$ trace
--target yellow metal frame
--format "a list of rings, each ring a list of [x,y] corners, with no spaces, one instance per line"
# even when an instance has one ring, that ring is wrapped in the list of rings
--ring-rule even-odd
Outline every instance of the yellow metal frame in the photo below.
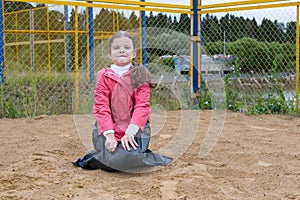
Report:
[[[5,53],[6,55],[5,51],[6,53],[5,44],[3,48],[4,48],[4,77],[6,77],[6,66],[5,68],[6,64]],[[0,0],[2,1],[2,6],[3,4],[2,9],[2,13],[4,13],[4,7],[5,3],[4,5],[4,0]],[[6,35],[5,33],[3,37],[5,38],[3,38],[5,42],[6,40]]]
[[[296,6],[300,5],[300,1],[298,2],[291,2],[283,1],[277,0],[279,1],[273,0],[253,0],[249,1],[242,1],[226,3],[222,3],[205,5],[199,6],[199,10],[200,14],[216,13],[227,12],[239,11],[254,10],[263,9],[274,8],[287,7]]]
[[[92,2],[109,3],[119,4],[128,5],[136,5],[140,6],[159,7],[163,7],[183,9],[191,9],[191,6],[187,5],[171,4],[163,3],[147,2],[143,2],[139,0],[135,1],[121,0],[123,1],[117,0],[95,0]]]
[[[197,54],[198,58],[198,83],[199,93],[198,95],[200,96],[201,80],[201,41],[200,41],[197,43],[198,49],[198,56]],[[198,25],[199,23],[198,28],[198,34],[197,34],[199,38],[199,40],[200,40],[201,32],[200,34],[201,29],[200,28],[201,14],[198,14]],[[201,1],[199,0],[198,3],[198,7],[202,6],[201,5]]]
[[[142,65],[143,63],[143,55],[142,42],[142,38],[143,40],[142,35],[142,13],[140,10],[139,15],[139,26],[140,38],[139,36],[140,41],[138,42],[140,42],[139,51],[139,64]],[[143,3],[141,0],[140,1],[140,3]]]
[[[192,98],[201,96],[200,95],[201,81],[201,50],[200,31],[200,24],[201,14],[197,13],[199,14],[196,16],[194,16],[194,14],[191,14],[191,27],[190,31],[191,33],[190,52],[193,52],[193,41],[195,42],[196,40],[197,44],[198,52],[197,54],[198,60],[197,66],[194,67],[197,67],[198,74],[197,75],[198,89],[198,93],[195,94],[193,90],[193,85],[194,84],[190,84],[191,96]],[[199,24],[197,28],[197,36],[193,36],[193,21],[194,17],[197,17],[198,22],[200,22],[197,24]],[[190,58],[190,77],[192,78],[194,74],[193,69],[193,59],[191,55]],[[192,8],[193,4],[193,0],[190,0],[190,5]],[[201,5],[201,1],[198,1],[198,7],[202,6]],[[190,82],[192,83],[192,81]]]
[[[287,1],[285,0],[248,0],[244,1],[230,2],[221,3],[217,3],[213,4],[203,5],[198,8],[203,9],[213,8],[213,9],[221,7],[234,7],[238,6],[247,5],[247,6],[253,4],[260,4],[265,3],[263,4],[270,3],[282,3]]]
[[[20,13],[29,12],[31,10],[35,10],[33,11],[45,9],[46,7],[49,8],[46,6],[44,7],[39,7],[30,9],[26,9],[17,11],[13,11],[5,14],[6,15],[10,15]],[[5,3],[5,0],[4,1]]]
[[[90,74],[90,52],[89,45],[90,47],[89,41],[89,37],[90,36],[86,35],[87,39],[87,50],[86,48],[87,52],[87,64],[88,74]],[[85,15],[86,19],[88,19],[89,15],[89,12],[87,7],[86,9],[86,13],[85,11],[86,17]],[[89,22],[89,20],[86,20],[87,21],[86,26],[86,30],[88,30]],[[89,82],[90,80],[90,76],[88,76]]]
[[[296,84],[295,83],[296,90],[296,112],[300,111],[299,110],[299,24],[300,26],[299,21],[300,21],[299,18],[299,6],[298,4],[296,11],[296,22],[297,26],[296,27],[296,82],[295,80]]]
[[[295,83],[296,91],[296,102],[295,106],[296,112],[299,112],[299,35],[300,37],[299,30],[300,23],[299,16],[299,9],[300,1],[294,2],[289,2],[285,0],[245,0],[247,1],[242,1],[232,2],[222,3],[203,5],[199,5],[198,8],[198,15],[205,14],[229,12],[238,11],[254,10],[263,9],[277,8],[286,7],[290,7],[294,6],[297,8],[296,15],[297,13],[296,20],[296,25],[297,23],[296,30],[296,67],[295,65],[296,73],[296,79]]]
[[[84,1],[71,1],[66,0],[62,1],[52,0],[29,0],[31,1],[25,0],[12,0],[12,2],[24,2],[41,3],[48,4],[65,5],[81,7],[107,8],[116,9],[128,10],[143,11],[165,12],[170,13],[175,13],[190,14],[191,12],[191,7],[189,6],[183,5],[179,5],[160,3],[141,2],[137,1],[136,2],[132,1],[119,1],[115,0],[93,1],[93,3],[88,2]]]
[[[191,55],[190,57],[190,68],[189,73],[190,71],[190,77],[193,77],[193,60]],[[191,13],[190,17],[191,19],[190,34],[192,37],[193,33],[193,23],[192,23],[195,16],[193,16],[195,15]],[[194,98],[193,86],[194,85],[190,84],[190,93],[192,98]],[[193,44],[191,40],[190,45],[190,51],[192,54],[193,50]],[[190,0],[190,6],[192,9],[193,1],[193,0]],[[192,84],[192,81],[191,82]]]
[[[16,45],[16,59],[18,63],[19,61],[19,47],[20,46]],[[17,24],[18,19],[18,15],[16,13],[16,29],[18,29],[18,22]],[[16,34],[16,42],[18,42],[19,36],[20,35]]]
[[[205,5],[201,5],[200,0],[198,4],[198,15],[199,16],[193,16],[192,8],[193,4],[193,0],[190,0],[190,5],[183,5],[163,3],[145,2],[138,0],[96,0],[92,1],[82,0],[58,0],[11,0],[14,2],[26,2],[60,5],[75,6],[75,30],[50,30],[49,23],[47,23],[47,30],[5,30],[5,33],[43,33],[48,34],[48,40],[42,41],[35,41],[35,43],[48,43],[48,74],[50,78],[50,43],[57,42],[62,42],[62,40],[50,40],[50,34],[53,33],[75,34],[75,54],[78,55],[78,34],[86,34],[88,31],[78,31],[78,7],[85,7],[118,9],[140,11],[148,11],[172,13],[190,14],[192,18],[197,17],[199,22],[202,14],[221,13],[228,12],[252,10],[276,8],[289,7],[295,6],[297,9],[297,13],[296,44],[296,111],[299,112],[299,36],[299,11],[300,1],[295,2],[291,2],[284,0],[247,0],[234,2],[218,3]],[[199,50],[197,55],[199,62],[197,67],[198,69],[198,82],[200,88],[201,80],[201,64],[200,41],[198,45]],[[113,32],[101,32],[101,36],[96,30],[94,39],[105,39],[110,38]],[[75,65],[76,89],[76,100],[78,97],[78,56],[76,56]],[[27,44],[27,42],[17,42],[4,45],[7,46],[22,44]],[[190,61],[190,76],[193,77],[192,62],[192,55]],[[5,15],[15,14],[19,12],[24,12],[24,10],[8,13]],[[140,62],[142,62],[142,50],[140,47]],[[198,37],[200,37],[200,25],[198,28]],[[48,6],[47,8],[47,18],[49,21]],[[140,23],[140,32],[136,34],[141,34],[141,20]],[[190,46],[192,53],[192,42]],[[44,9],[44,7],[34,9]],[[114,31],[117,31],[114,26]],[[191,32],[192,30],[192,24],[191,26]],[[195,39],[192,36],[191,39]]]
[[[46,30],[5,30],[5,33],[45,33],[45,34],[49,32],[50,33],[70,33],[68,34],[73,33],[73,35],[76,31],[74,30],[67,30],[69,31],[61,30],[48,30],[50,31]],[[81,34],[85,34],[88,32],[86,31],[80,31],[78,30],[77,32]]]
[[[79,53],[78,48],[79,50],[79,46],[78,39],[79,41],[78,24],[78,6],[75,6],[75,82],[76,104],[76,113],[78,112],[79,106],[79,62],[78,57]]]
[[[50,22],[49,15],[49,11],[48,7],[46,7],[47,11],[47,30],[48,32],[47,36],[48,42],[47,41],[48,48],[47,46],[48,56],[48,80],[50,80],[51,66],[51,39],[49,29],[50,31]]]

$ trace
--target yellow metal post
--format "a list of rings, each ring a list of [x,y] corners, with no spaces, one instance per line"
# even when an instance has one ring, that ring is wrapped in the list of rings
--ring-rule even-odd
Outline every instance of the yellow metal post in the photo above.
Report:
[[[300,111],[299,110],[299,5],[297,6],[296,17],[297,17],[296,22],[296,82],[295,80],[296,84],[296,106],[295,104],[296,108],[296,112]]]
[[[142,42],[142,11],[139,11],[139,28],[140,32],[139,37],[140,42],[139,51],[140,58],[139,59],[139,64],[142,65],[143,63],[143,53],[142,49],[143,51]]]
[[[18,55],[19,50],[18,49],[18,45],[16,45],[16,61],[19,62],[19,53]],[[16,30],[18,30],[18,15],[19,14],[15,13],[16,17]],[[16,34],[16,44],[18,41],[18,35],[20,34]]]
[[[78,6],[75,6],[75,82],[76,104],[76,113],[78,112],[79,108],[79,79],[78,81],[79,75],[79,70],[78,72],[79,67],[79,63],[78,57],[79,53],[78,50],[79,46],[78,42],[79,38],[78,33]]]
[[[89,36],[88,33],[86,36],[87,44],[86,48],[87,52],[87,64],[88,74],[90,74],[90,55],[89,40]],[[88,7],[86,7],[86,23],[87,21],[86,25],[86,29],[88,32],[89,28],[89,14]],[[90,76],[88,76],[89,82],[90,80]]]
[[[51,48],[50,44],[51,46],[50,41],[51,43],[50,38],[51,40],[50,35],[50,26],[49,11],[48,6],[46,7],[47,11],[47,28],[48,34],[47,32],[48,38],[48,42],[47,40],[48,48],[48,80],[50,80],[51,64]]]
[[[264,2],[262,1],[256,1],[253,0],[249,1],[241,1],[225,3],[211,4],[200,6],[201,11],[201,14],[205,14],[210,13],[208,14],[217,13],[222,13],[240,11],[246,11],[263,9],[274,8],[288,7],[295,6],[299,5],[299,2],[280,1],[276,1],[272,0]],[[264,3],[260,6],[259,3]],[[236,6],[238,5],[244,5],[242,6]],[[272,3],[273,2],[279,2],[277,3]],[[268,2],[269,2],[271,3],[267,3]]]
[[[190,38],[191,36],[190,44],[190,71],[189,69],[190,73],[190,93],[192,98],[196,97],[195,96],[193,90],[193,79],[192,81],[193,73],[193,57],[192,59],[193,51],[193,43],[192,39],[193,33],[193,19],[194,17],[193,12],[191,12],[190,17],[191,22],[190,31]],[[190,6],[192,9],[193,5],[193,0],[190,0]]]
[[[112,9],[112,31],[115,32],[116,32],[115,29],[115,16],[114,9]]]
[[[177,4],[172,3],[174,4],[159,3],[143,2],[141,3],[137,1],[123,1],[118,0],[114,1],[110,0],[110,3],[107,3],[103,4],[103,2],[108,2],[102,0],[96,1],[92,1],[94,2],[93,4],[89,3],[87,3],[84,1],[79,1],[59,0],[61,1],[55,0],[30,0],[31,3],[40,3],[42,2],[46,4],[63,5],[74,6],[87,7],[85,6],[97,8],[120,9],[125,10],[143,11],[141,10],[147,11],[164,12],[175,13],[186,14],[190,14],[191,10],[186,10],[191,8],[188,6]],[[28,2],[28,0],[10,0],[13,2]],[[144,7],[139,7],[136,5],[141,5]]]
[[[115,31],[119,31],[120,29],[119,16],[118,9],[117,12],[117,30]]]
[[[201,80],[201,37],[200,39],[201,35],[200,25],[201,23],[201,14],[202,13],[198,12],[198,37],[199,41],[197,45],[198,47],[198,85],[199,91],[198,89],[199,94],[198,95],[200,96]],[[198,3],[198,9],[201,5],[201,0],[199,0]]]
[[[3,70],[4,76],[5,78],[6,76],[6,55],[5,57],[6,53],[6,48],[4,44],[3,46],[3,48],[4,56],[3,54],[4,60],[3,62],[4,66]],[[4,21],[3,24],[3,30],[4,32],[3,37],[4,43],[5,44],[6,38],[6,35],[4,29],[5,31],[5,20],[2,21]],[[2,14],[3,16],[1,17],[4,17],[4,0],[0,0],[2,1]],[[0,82],[1,84],[1,80]]]

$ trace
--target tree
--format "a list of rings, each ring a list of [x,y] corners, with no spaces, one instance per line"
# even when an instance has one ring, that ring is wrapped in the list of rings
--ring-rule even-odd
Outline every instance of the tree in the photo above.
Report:
[[[97,31],[112,31],[113,29],[112,20],[111,22],[112,17],[111,13],[106,9],[102,8],[99,13],[100,14],[97,14],[94,21],[95,29]]]
[[[133,10],[129,18],[130,26],[130,28],[134,30],[134,29],[138,29],[139,27],[139,22],[138,18],[135,13]]]
[[[39,2],[36,6],[37,8],[40,7],[46,7],[46,4],[42,3],[40,4]]]
[[[120,14],[114,10],[113,9],[111,13],[112,15],[112,27],[113,31],[117,31],[119,26],[120,26],[120,23],[118,24],[120,18]]]
[[[146,23],[147,27],[155,27],[155,17],[153,16],[153,12],[151,11],[149,15],[150,16],[146,16]]]
[[[168,19],[167,16],[162,14],[163,13],[158,13],[157,18],[156,16],[157,27],[164,28],[166,28],[168,23]]]
[[[188,15],[186,14],[182,14],[180,15],[179,24],[179,31],[185,34],[189,34],[188,35],[190,34],[190,19]]]
[[[32,9],[33,7],[33,5],[29,3],[17,2],[4,1],[4,11],[5,13],[17,11],[24,10]]]
[[[283,37],[284,39],[284,31],[282,28],[281,24],[278,23],[276,19],[274,22],[274,24],[271,20],[267,19],[264,18],[259,28],[260,32],[260,40],[263,41],[273,42],[274,41],[283,42],[282,39]]]
[[[221,17],[220,22],[220,28],[223,33],[225,30],[226,34],[226,41],[232,41],[230,40],[231,30],[230,23],[231,23],[230,19],[230,15],[228,14],[227,14],[223,17]]]
[[[205,50],[204,48],[205,52],[204,53],[208,55],[215,55],[220,53],[220,47],[224,46],[223,45],[223,43],[219,41],[215,42],[208,42],[205,46]]]
[[[165,28],[169,29],[173,29],[172,17],[170,16],[169,15],[167,22],[167,27]]]
[[[179,31],[179,23],[176,16],[174,16],[173,19],[173,30],[178,31]]]
[[[83,62],[85,62],[85,58],[87,53],[86,48],[87,50],[87,39],[86,35],[80,34],[79,33],[78,40],[79,52],[78,59],[79,65],[83,66]],[[73,33],[70,38],[70,58],[71,62],[73,65],[74,66],[70,67],[74,69],[75,65],[75,36]],[[85,11],[83,11],[78,13],[78,29],[81,30],[85,30],[86,18],[86,16]],[[75,30],[75,13],[74,9],[72,9],[70,17],[69,28],[71,30]]]
[[[296,22],[289,22],[288,24],[287,22],[286,35],[286,41],[293,43],[296,43]]]
[[[50,30],[64,30],[64,14],[56,10],[52,10],[50,11],[49,12],[49,19],[52,19],[49,22]]]
[[[296,54],[295,56],[296,47],[295,43],[287,42],[282,44],[281,45],[281,46],[283,54],[280,54],[284,56],[283,57],[285,63],[278,66],[282,66],[286,71],[291,70],[295,70],[296,63]]]
[[[251,21],[249,20],[247,24],[248,30],[248,36],[251,38],[255,38],[257,39],[259,33],[258,32],[258,25],[254,17]]]
[[[202,25],[202,38],[204,43],[212,41],[213,42],[214,42],[222,40],[221,27],[220,29],[219,23],[217,17],[208,14],[203,18]]]
[[[119,29],[122,30],[129,30],[130,28],[130,24],[129,19],[125,17],[123,11],[120,16],[120,13],[119,16]]]

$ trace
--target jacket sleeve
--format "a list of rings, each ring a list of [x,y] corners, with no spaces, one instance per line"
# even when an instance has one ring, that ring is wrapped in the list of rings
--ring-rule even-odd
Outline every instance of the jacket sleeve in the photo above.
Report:
[[[114,129],[113,121],[112,119],[110,105],[110,91],[107,85],[106,81],[107,81],[105,77],[104,76],[104,70],[101,71],[97,73],[96,83],[95,96],[94,98],[95,102],[93,110],[99,129],[99,134],[100,134],[105,131],[108,130]]]
[[[149,83],[144,83],[144,84],[137,88],[134,93],[135,102],[134,109],[131,120],[131,123],[133,123],[143,130],[144,130],[147,121],[150,117],[151,112],[150,103],[150,87]]]

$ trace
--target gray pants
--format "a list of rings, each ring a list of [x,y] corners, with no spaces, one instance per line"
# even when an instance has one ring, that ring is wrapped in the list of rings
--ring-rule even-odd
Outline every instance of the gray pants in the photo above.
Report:
[[[141,129],[140,129],[134,138],[138,145],[137,149],[135,151],[131,146],[129,152],[134,153],[142,153],[146,151],[148,149],[150,141],[151,133],[150,123],[148,121],[145,127],[143,132]],[[119,141],[117,148],[123,148],[122,144]]]

